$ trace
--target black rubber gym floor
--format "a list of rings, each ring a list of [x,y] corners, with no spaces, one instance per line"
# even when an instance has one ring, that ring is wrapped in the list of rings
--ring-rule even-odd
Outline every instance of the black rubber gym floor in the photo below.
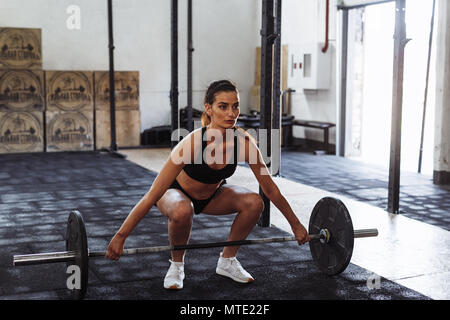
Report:
[[[67,218],[70,210],[77,209],[82,213],[86,224],[89,249],[94,250],[105,250],[111,238],[131,209],[149,188],[156,174],[122,158],[105,153],[89,152],[85,153],[49,153],[0,155],[0,300],[59,299],[69,299],[66,283],[67,277],[65,263],[12,267],[12,255],[65,250],[65,235]],[[429,298],[423,295],[381,277],[379,288],[369,288],[366,281],[374,276],[371,272],[352,264],[340,275],[332,277],[322,274],[312,260],[308,245],[300,247],[292,242],[241,247],[238,257],[242,264],[256,279],[252,284],[241,284],[215,274],[215,269],[221,248],[190,250],[186,256],[184,290],[171,291],[163,289],[163,279],[169,266],[169,252],[123,257],[116,262],[100,258],[91,258],[89,262],[89,285],[85,299],[98,300],[149,300],[299,300],[306,299],[349,300],[424,300]],[[154,206],[126,241],[125,247],[138,247],[168,244],[167,222]],[[200,214],[195,216],[191,242],[224,241],[234,216],[214,217]],[[274,237],[287,234],[274,227],[266,228],[255,227],[250,237]],[[298,172],[296,176],[321,175],[322,170]],[[294,156],[288,154],[287,161],[294,161]]]

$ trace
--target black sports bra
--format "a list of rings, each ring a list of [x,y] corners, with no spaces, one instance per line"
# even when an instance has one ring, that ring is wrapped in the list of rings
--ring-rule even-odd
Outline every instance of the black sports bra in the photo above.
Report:
[[[208,184],[215,184],[228,177],[232,176],[236,169],[237,165],[238,143],[237,137],[238,136],[234,135],[234,162],[230,164],[227,164],[224,168],[216,170],[211,168],[203,159],[203,152],[207,145],[207,141],[203,139],[204,135],[206,131],[206,127],[202,127],[202,145],[201,152],[195,156],[197,160],[192,164],[186,164],[183,169],[189,177],[200,182]],[[201,164],[198,158],[199,155],[201,158]]]

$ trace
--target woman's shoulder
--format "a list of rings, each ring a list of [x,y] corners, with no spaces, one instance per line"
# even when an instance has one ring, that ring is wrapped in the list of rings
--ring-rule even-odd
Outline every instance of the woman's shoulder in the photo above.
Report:
[[[191,142],[197,138],[201,137],[202,135],[202,131],[203,127],[199,127],[199,128],[192,130],[194,131],[189,132],[185,135],[181,141],[182,142],[191,141]]]
[[[192,132],[188,132],[177,144],[173,149],[171,153],[172,160],[175,162],[182,162],[185,164],[189,164],[194,163],[194,155],[199,153],[198,152],[201,147],[201,143],[198,143],[198,141],[201,141],[202,128],[198,128],[193,130]]]
[[[195,129],[183,137],[179,143],[180,146],[184,148],[189,148],[190,150],[195,152],[196,148],[198,148],[199,143],[197,142],[202,140],[202,127]]]
[[[240,142],[250,142],[250,141],[256,144],[256,140],[254,136],[250,133],[244,129],[240,127],[235,127],[235,135],[239,138]],[[256,132],[254,132],[255,137],[256,136]]]

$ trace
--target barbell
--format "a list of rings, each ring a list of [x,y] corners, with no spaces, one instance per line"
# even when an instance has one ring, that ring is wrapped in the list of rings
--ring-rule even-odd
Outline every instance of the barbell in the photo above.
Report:
[[[378,235],[378,229],[366,229],[354,230],[350,214],[343,202],[338,199],[330,197],[325,197],[318,201],[312,212],[308,230],[311,241],[309,243],[312,257],[321,271],[328,275],[337,275],[346,269],[351,259],[354,243],[354,238],[373,237]],[[72,299],[84,299],[88,284],[88,258],[102,257],[106,256],[106,251],[90,251],[88,247],[86,230],[83,218],[79,211],[74,210],[69,213],[66,232],[66,251],[57,252],[17,255],[13,255],[13,266],[20,266],[64,262],[68,265],[78,265],[80,272],[80,287],[71,289]],[[230,246],[236,246],[292,241],[298,240],[293,236],[281,237],[207,243],[198,243],[183,245],[172,245],[136,248],[124,248],[122,255],[144,254],[176,250],[186,250]]]

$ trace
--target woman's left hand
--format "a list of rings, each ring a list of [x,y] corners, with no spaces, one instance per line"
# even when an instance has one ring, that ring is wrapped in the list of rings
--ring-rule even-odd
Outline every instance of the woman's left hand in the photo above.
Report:
[[[302,224],[298,224],[292,228],[294,235],[296,238],[299,245],[301,245],[305,243],[310,241],[310,238],[308,233],[304,226]]]

